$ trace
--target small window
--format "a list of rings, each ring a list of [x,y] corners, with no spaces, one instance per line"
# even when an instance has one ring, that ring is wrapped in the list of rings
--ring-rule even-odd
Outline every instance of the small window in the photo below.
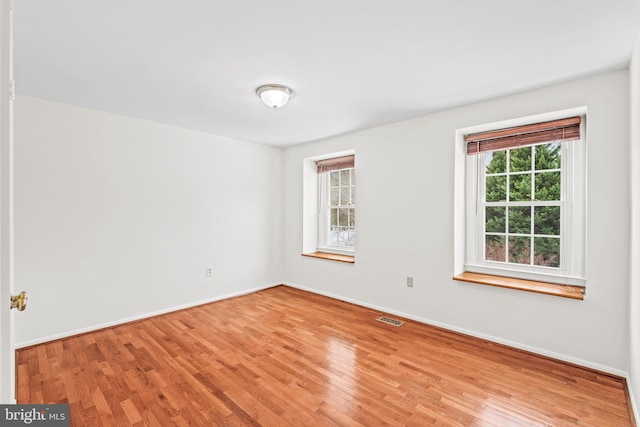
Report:
[[[584,285],[585,173],[585,151],[583,117],[577,116],[507,128],[466,134],[464,138],[466,146],[466,196],[465,271],[572,285]]]
[[[353,155],[316,161],[318,181],[318,251],[341,254],[353,254],[356,239],[355,216],[355,175],[354,171],[355,159]]]

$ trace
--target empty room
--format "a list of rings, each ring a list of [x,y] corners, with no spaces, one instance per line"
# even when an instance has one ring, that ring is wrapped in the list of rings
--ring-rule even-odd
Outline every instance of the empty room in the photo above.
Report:
[[[640,0],[468,1],[248,1],[1,0],[0,223],[0,425],[145,426],[637,426],[640,401]]]

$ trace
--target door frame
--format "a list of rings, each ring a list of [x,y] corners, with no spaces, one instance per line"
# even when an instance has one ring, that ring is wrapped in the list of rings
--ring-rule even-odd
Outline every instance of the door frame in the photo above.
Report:
[[[13,292],[14,273],[13,232],[13,100],[14,96],[13,81],[12,22],[13,0],[0,0],[0,179],[0,403],[10,404],[16,402],[15,359],[13,314],[10,308],[10,298]]]

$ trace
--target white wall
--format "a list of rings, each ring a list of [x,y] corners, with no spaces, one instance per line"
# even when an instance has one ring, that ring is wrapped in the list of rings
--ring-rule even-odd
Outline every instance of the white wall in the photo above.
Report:
[[[636,412],[636,419],[640,420],[640,361],[640,33],[636,42],[629,71],[630,75],[631,129],[631,228],[631,248],[630,252],[631,260],[630,267],[631,271],[630,284],[630,315],[629,320],[630,328],[629,385]]]
[[[15,107],[15,281],[17,290],[28,290],[29,296],[28,309],[16,319],[17,346],[24,345],[173,308],[246,292],[282,280],[282,220],[282,150],[144,121],[27,97],[18,97]],[[214,277],[205,277],[206,265],[214,265]]]
[[[626,372],[628,356],[629,210],[629,144],[628,73],[622,70],[451,110],[318,142],[286,148],[284,161],[284,276],[290,284],[424,321],[448,327],[622,375]],[[459,128],[582,106],[588,106],[587,294],[585,300],[581,301],[453,281],[454,264],[454,131]],[[302,158],[355,148],[357,185],[357,232],[356,263],[351,265],[300,256],[302,243]],[[414,288],[405,287],[405,276],[414,276]]]

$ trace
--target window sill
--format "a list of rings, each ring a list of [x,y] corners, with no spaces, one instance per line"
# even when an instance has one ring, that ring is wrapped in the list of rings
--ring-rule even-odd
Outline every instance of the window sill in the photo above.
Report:
[[[315,252],[311,253],[303,253],[302,256],[304,256],[323,259],[327,260],[343,262],[348,263],[355,263],[355,257],[350,255],[345,255],[335,254],[323,252]]]
[[[566,285],[544,282],[484,274],[468,272],[453,277],[454,280],[513,289],[562,297],[574,299],[583,300],[585,293],[585,288],[581,286]]]

